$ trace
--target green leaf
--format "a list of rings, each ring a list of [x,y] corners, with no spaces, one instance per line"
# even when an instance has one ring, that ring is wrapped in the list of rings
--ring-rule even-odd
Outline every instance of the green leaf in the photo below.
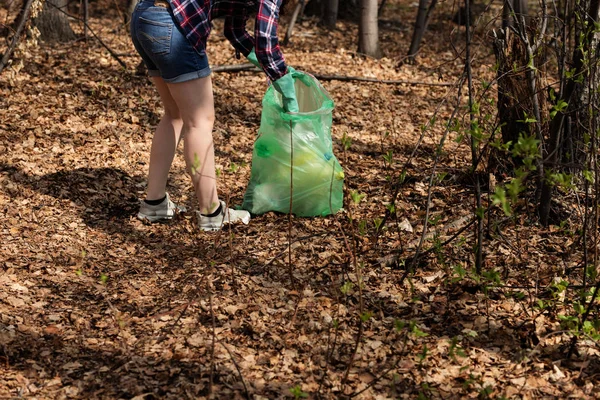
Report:
[[[492,201],[494,205],[499,205],[502,209],[506,216],[511,216],[512,213],[511,210],[509,202],[506,196],[506,193],[504,188],[500,186],[497,186],[495,192],[492,196]]]
[[[373,314],[372,312],[368,311],[360,315],[360,317],[363,322],[367,322],[368,320],[372,318]]]
[[[301,387],[300,385],[297,385],[292,388],[290,388],[290,392],[294,397],[295,399],[306,398],[308,397],[308,393],[304,392]]]
[[[376,218],[373,220],[376,230],[379,230],[383,222],[383,219],[381,218]]]
[[[359,191],[352,191],[350,195],[351,195],[351,198],[354,204],[356,204],[360,203],[361,200],[366,197],[366,194],[361,194],[357,192]]]
[[[348,281],[341,286],[340,290],[342,294],[347,295],[349,294],[352,289],[354,285],[352,282]]]
[[[394,329],[398,332],[402,331],[406,325],[406,323],[405,322],[401,320],[395,319],[394,322]]]

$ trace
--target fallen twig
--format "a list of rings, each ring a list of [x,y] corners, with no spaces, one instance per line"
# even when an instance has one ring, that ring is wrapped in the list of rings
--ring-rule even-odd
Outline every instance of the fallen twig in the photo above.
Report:
[[[212,72],[240,72],[245,71],[258,72],[263,71],[249,63],[244,63],[240,64],[236,64],[218,65],[211,67]]]
[[[211,318],[211,328],[212,326],[211,336],[212,340],[211,345],[210,368],[209,384],[208,393],[208,398],[211,398],[213,393],[213,388],[215,365],[215,359],[216,335],[216,324],[214,311],[213,304],[213,297],[212,290],[209,283],[209,303]]]
[[[251,399],[245,380],[242,374],[239,366],[232,353],[228,347],[222,341],[218,341],[225,349],[228,353],[238,373],[240,379],[241,379],[244,389],[245,395],[247,399]]]
[[[363,77],[349,76],[335,75],[313,74],[317,78],[321,80],[328,80],[351,81],[355,81],[368,82],[388,84],[404,84],[414,86],[420,85],[429,86],[442,86],[446,87],[451,86],[457,86],[453,83],[441,82],[425,82],[417,81],[395,80],[384,80],[375,78]]]
[[[7,65],[10,58],[15,49],[28,19],[33,0],[27,0],[23,7],[22,11],[19,16],[19,20],[17,24],[17,28],[12,40],[8,48],[5,53],[0,60],[0,74],[6,65]]]
[[[449,87],[456,86],[456,83],[440,82],[426,82],[418,81],[396,80],[388,80],[375,78],[354,76],[332,75],[307,72],[309,73],[318,79],[323,80],[354,81],[388,84],[403,84],[411,86],[416,86],[420,85],[427,86],[436,86]],[[212,72],[218,73],[219,72],[240,72],[244,71],[251,72],[262,72],[262,70],[249,63],[242,63],[244,64],[220,65],[212,67]]]
[[[452,236],[440,244],[442,247],[448,244],[454,240],[476,221],[477,219],[473,217],[469,219],[466,215],[452,222],[433,232],[428,232],[425,236],[424,240],[430,239],[435,235],[445,234],[445,233],[462,225]],[[378,259],[379,264],[384,267],[388,267],[397,263],[399,259],[399,254],[389,255]],[[434,250],[437,246],[432,246],[426,250],[418,252],[420,257],[428,254]],[[417,246],[421,240],[420,238],[412,241],[408,246],[409,247]],[[468,220],[468,223],[464,223]]]
[[[290,282],[293,286],[294,283],[294,279],[292,263],[292,244],[291,240],[292,232],[292,223],[293,201],[293,174],[294,164],[293,159],[294,153],[293,144],[294,146],[293,137],[293,124],[290,119],[290,197],[288,219],[288,273],[290,278]]]

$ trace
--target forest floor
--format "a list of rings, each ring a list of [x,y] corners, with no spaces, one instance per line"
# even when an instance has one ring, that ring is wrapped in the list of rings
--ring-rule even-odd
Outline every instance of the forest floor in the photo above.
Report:
[[[134,218],[144,194],[152,132],[162,113],[157,93],[145,76],[136,74],[138,58],[113,4],[93,3],[91,29],[128,64],[125,70],[94,38],[61,45],[22,43],[13,63],[0,77],[0,398],[86,399],[221,398],[467,398],[593,398],[598,392],[600,365],[596,342],[581,336],[571,358],[566,355],[573,336],[567,323],[577,319],[576,292],[563,289],[565,284],[582,285],[578,270],[582,258],[573,216],[557,226],[541,229],[531,210],[509,219],[495,206],[485,216],[483,276],[474,274],[474,195],[469,145],[452,131],[440,153],[436,149],[458,100],[458,86],[435,86],[441,83],[456,84],[463,72],[464,28],[451,23],[452,5],[443,2],[435,12],[416,65],[401,62],[408,49],[417,3],[389,1],[380,25],[384,59],[374,60],[356,54],[357,24],[341,20],[334,31],[325,30],[309,17],[298,23],[291,44],[283,48],[289,65],[308,72],[405,81],[401,84],[322,80],[335,102],[332,131],[334,151],[345,171],[345,207],[333,217],[291,218],[273,213],[254,217],[250,224],[212,233],[199,232],[194,213],[187,213],[168,224],[147,225]],[[220,195],[239,205],[250,177],[252,149],[260,121],[261,100],[267,86],[263,73],[213,73],[217,119],[214,131]],[[493,79],[494,56],[486,33],[492,26],[480,21],[473,49],[475,83],[482,99],[495,97],[481,90],[481,81]],[[175,201],[194,211],[194,200],[181,153],[174,162],[168,189]],[[238,63],[217,22],[208,47],[212,66]],[[418,263],[411,264],[424,226],[431,175],[435,175],[429,210],[429,230]],[[397,188],[395,214],[376,233]],[[456,120],[467,121],[463,86]],[[352,201],[352,193],[365,195],[359,202]],[[415,271],[404,277],[409,264]]]

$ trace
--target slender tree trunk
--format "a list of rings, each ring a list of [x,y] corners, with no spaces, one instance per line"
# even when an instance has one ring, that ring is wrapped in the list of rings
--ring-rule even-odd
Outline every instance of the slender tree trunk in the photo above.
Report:
[[[337,20],[339,7],[339,0],[325,0],[325,4],[323,18],[323,22],[325,26],[332,29],[336,27]]]
[[[377,0],[360,0],[361,14],[359,28],[359,38],[358,51],[363,54],[376,58],[381,58],[382,54],[379,46],[378,23],[378,4]]]
[[[42,40],[48,42],[67,42],[72,40],[76,37],[69,23],[66,12],[67,8],[68,0],[46,0],[44,3],[43,9],[39,16],[35,19],[34,24],[38,29],[40,31]]]
[[[84,23],[84,37],[87,41],[88,32],[89,14],[89,0],[83,0],[83,11],[82,11]]]
[[[409,50],[408,55],[410,61],[414,61],[416,55],[419,50],[422,39],[425,32],[432,12],[434,8],[437,3],[437,0],[432,0],[428,7],[429,0],[419,0],[419,6],[414,28],[411,43]]]
[[[285,47],[289,42],[291,38],[295,24],[302,10],[305,5],[305,1],[304,0],[300,0],[296,6],[293,13],[287,28],[286,33],[284,39],[282,43]]]
[[[586,65],[586,57],[596,53],[597,43],[597,34],[594,29],[588,28],[586,32],[582,32],[578,37],[573,56],[573,75],[567,82],[560,98],[568,105],[565,112],[557,112],[551,122],[550,127],[550,139],[548,145],[548,155],[544,161],[547,166],[546,170],[551,173],[556,170],[556,166],[559,160],[559,151],[565,137],[565,132],[569,132],[568,125],[570,113],[575,112],[577,106],[586,101],[581,99],[577,100],[577,94],[586,93],[581,89],[583,85],[594,85],[598,82],[589,82],[590,75],[589,71],[590,65]],[[550,222],[550,211],[554,185],[547,180],[543,180],[542,191],[538,210],[541,224],[546,227]],[[600,0],[590,0],[589,5],[586,9],[585,16],[585,26],[594,27],[600,15]],[[578,126],[589,127],[588,121],[577,121]],[[591,112],[588,118],[594,118]],[[575,121],[578,118],[570,118]]]

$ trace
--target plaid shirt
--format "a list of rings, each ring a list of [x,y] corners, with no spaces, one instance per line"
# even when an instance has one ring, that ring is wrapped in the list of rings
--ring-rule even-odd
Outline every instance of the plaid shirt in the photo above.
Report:
[[[169,0],[175,17],[186,34],[188,40],[201,53],[205,51],[206,41],[211,29],[211,21],[216,18],[225,17],[224,34],[237,51],[247,57],[254,46],[258,59],[269,79],[275,81],[287,73],[287,67],[278,42],[277,30],[281,0]],[[246,23],[251,13],[256,13],[254,35],[254,39],[246,30]]]

